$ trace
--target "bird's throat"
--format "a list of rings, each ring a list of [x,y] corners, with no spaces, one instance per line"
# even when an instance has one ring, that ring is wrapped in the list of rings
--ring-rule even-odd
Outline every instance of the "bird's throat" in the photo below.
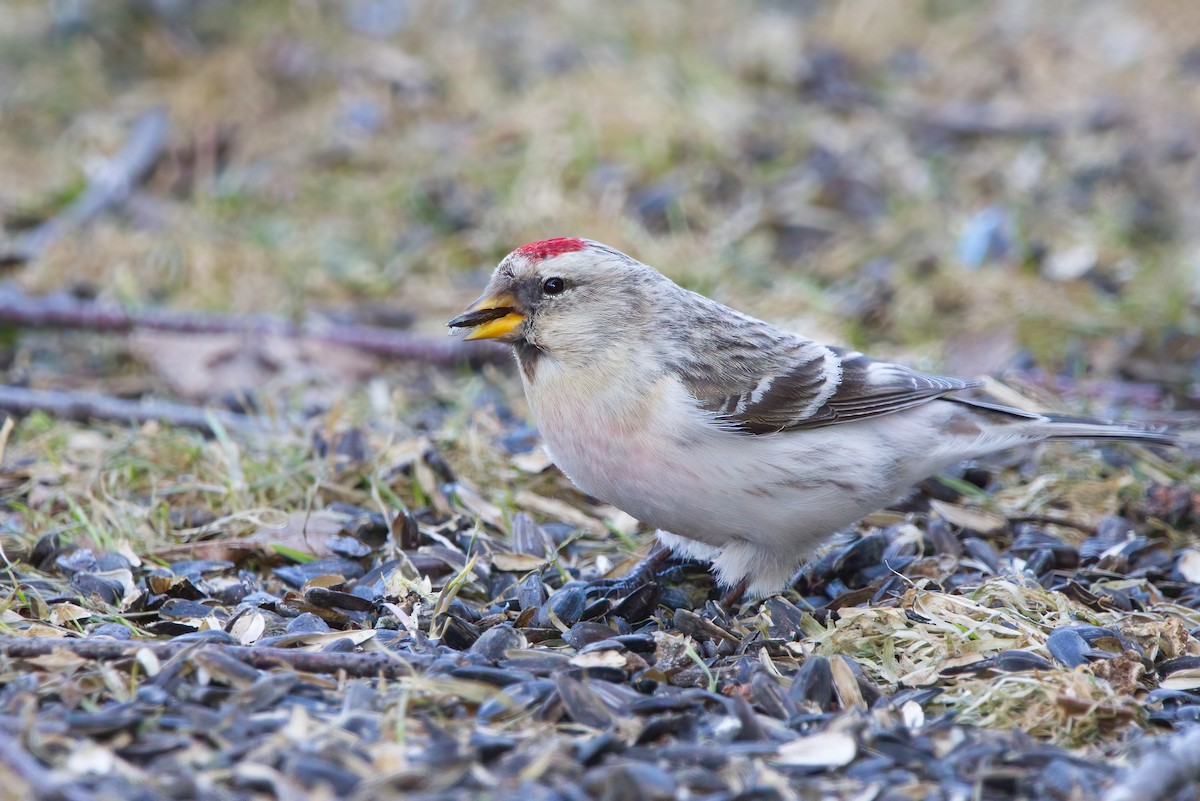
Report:
[[[531,385],[534,381],[541,361],[546,354],[539,348],[523,339],[514,344],[514,351],[525,382]]]

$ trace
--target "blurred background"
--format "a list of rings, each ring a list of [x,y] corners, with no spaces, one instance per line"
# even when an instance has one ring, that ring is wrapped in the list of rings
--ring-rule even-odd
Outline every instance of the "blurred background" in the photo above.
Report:
[[[831,543],[786,597],[722,611],[704,565],[671,567],[657,584],[613,585],[649,549],[650,534],[629,515],[576,491],[539,446],[509,354],[447,337],[445,323],[478,295],[497,260],[526,241],[589,236],[631,254],[688,287],[809,336],[940,373],[997,375],[1039,407],[1126,418],[1196,420],[1200,386],[1200,3],[1193,0],[562,0],[0,0],[0,641],[0,793],[77,798],[276,797],[769,798],[1095,798],[1132,754],[1193,754],[1195,741],[1144,736],[1195,723],[1200,595],[1200,478],[1192,453],[1059,444],[961,465]],[[339,660],[368,639],[414,660],[413,675],[369,683],[381,660],[330,681],[240,665],[200,643],[305,644]],[[60,650],[65,634],[191,638],[101,668]],[[13,658],[12,633],[53,639],[38,658]],[[1154,757],[1129,778],[1195,773]],[[615,631],[636,634],[612,650],[592,649]],[[638,693],[667,698],[632,711]]]
[[[593,237],[632,254],[691,288],[818,338],[848,343],[916,365],[970,375],[1011,370],[1060,392],[1080,392],[1102,406],[1128,397],[1103,382],[1148,384],[1141,401],[1175,409],[1194,406],[1200,323],[1194,310],[1200,289],[1200,6],[1182,0],[841,2],[517,2],[466,0],[348,0],[341,3],[213,0],[5,0],[0,11],[0,205],[8,278],[29,294],[64,291],[126,305],[364,320],[440,335],[444,321],[476,294],[496,260],[523,242],[560,235]],[[262,358],[231,377],[192,362],[164,336],[133,345],[78,335],[10,352],[8,382],[68,388],[124,373],[123,394],[154,390],[196,398],[241,387],[314,382],[314,376]],[[39,236],[105,175],[149,110],[166,111],[162,149],[120,200],[43,242]],[[378,368],[341,366],[322,379],[341,386]]]

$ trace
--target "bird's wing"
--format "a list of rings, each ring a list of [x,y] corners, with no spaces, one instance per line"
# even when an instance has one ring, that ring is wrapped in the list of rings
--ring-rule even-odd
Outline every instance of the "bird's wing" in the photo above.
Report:
[[[763,338],[751,347],[727,342],[720,356],[703,363],[696,361],[680,370],[687,388],[704,409],[713,412],[737,430],[757,434],[827,426],[881,416],[918,406],[950,393],[981,385],[981,382],[921,373],[897,364],[877,361],[864,355],[798,338],[777,339],[768,345]]]

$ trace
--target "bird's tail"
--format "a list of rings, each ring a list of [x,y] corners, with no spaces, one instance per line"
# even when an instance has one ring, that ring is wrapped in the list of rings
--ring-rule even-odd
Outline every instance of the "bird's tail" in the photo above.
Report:
[[[1167,427],[1108,421],[1102,419],[1051,414],[1041,415],[1045,421],[1040,427],[1053,439],[1089,439],[1132,442],[1141,444],[1171,446],[1177,447],[1184,444],[1179,433]]]
[[[1098,418],[1029,412],[1011,407],[977,400],[954,397],[949,399],[961,404],[969,406],[980,412],[993,415],[1000,419],[1020,418],[1030,422],[1028,432],[1037,439],[1086,439],[1133,442],[1145,445],[1182,446],[1186,444],[1195,444],[1195,439],[1169,427],[1110,421]]]

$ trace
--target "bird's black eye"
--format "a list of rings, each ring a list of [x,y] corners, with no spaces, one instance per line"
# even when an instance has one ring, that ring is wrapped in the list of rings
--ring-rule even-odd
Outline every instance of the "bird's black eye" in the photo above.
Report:
[[[566,287],[564,279],[557,277],[552,277],[545,280],[542,287],[544,294],[549,295],[557,295],[564,291]]]

